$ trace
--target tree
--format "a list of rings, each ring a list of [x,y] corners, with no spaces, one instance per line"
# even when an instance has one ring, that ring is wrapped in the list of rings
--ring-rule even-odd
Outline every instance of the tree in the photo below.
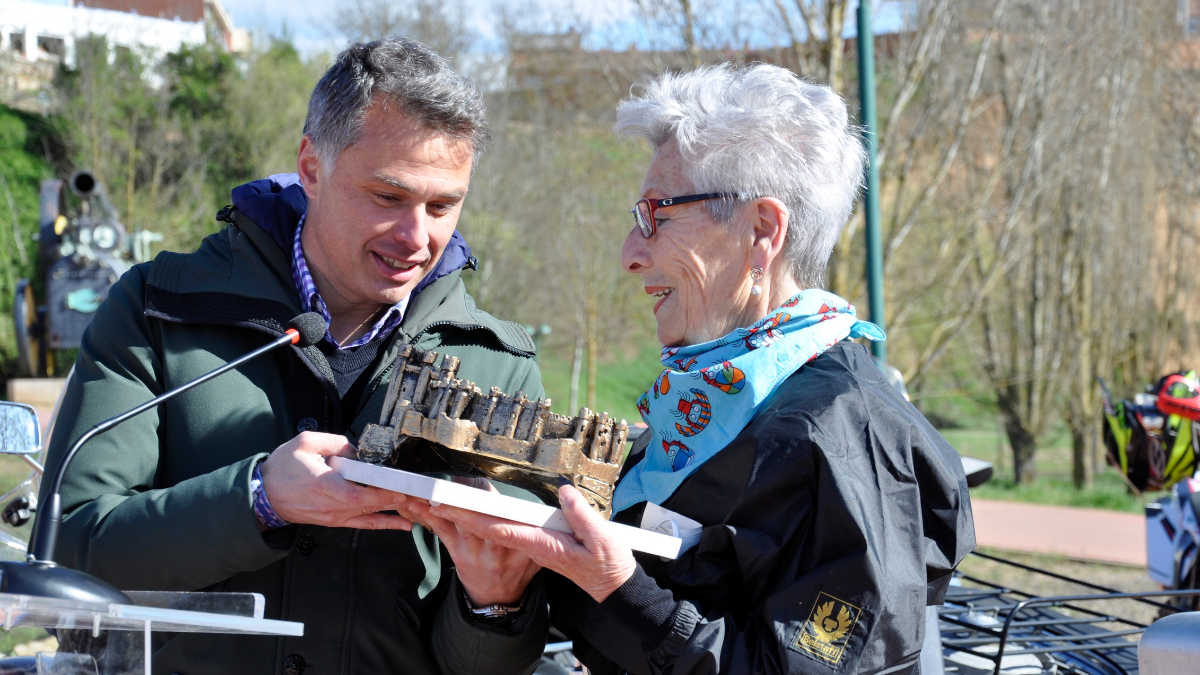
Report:
[[[1026,147],[1023,162],[1006,162],[1001,170],[1004,200],[1023,222],[1015,231],[1014,249],[1020,253],[1005,273],[1005,292],[988,297],[983,313],[984,367],[995,388],[1013,449],[1016,479],[1023,482],[1033,477],[1033,451],[1048,422],[1063,419],[1070,431],[1078,486],[1088,482],[1088,447],[1095,442],[1098,403],[1096,376],[1110,374],[1117,350],[1128,349],[1144,353],[1153,345],[1127,342],[1142,324],[1157,332],[1181,313],[1174,300],[1166,302],[1138,277],[1154,277],[1156,270],[1178,268],[1181,250],[1146,247],[1146,225],[1155,222],[1160,201],[1195,204],[1195,197],[1161,179],[1176,168],[1157,167],[1146,159],[1166,155],[1179,141],[1158,122],[1164,94],[1151,88],[1164,63],[1153,58],[1171,21],[1167,13],[1139,12],[1117,0],[1070,6],[1050,14],[1041,3],[1017,3],[1004,18],[1005,35],[997,44],[1004,131]],[[1189,279],[1183,297],[1193,296],[1196,286]]]
[[[897,61],[885,67],[881,163],[885,212],[885,266],[890,282],[891,336],[906,348],[892,353],[908,360],[906,376],[918,391],[946,351],[965,348],[993,393],[1013,455],[1016,480],[1032,480],[1037,441],[1052,426],[1065,421],[1075,446],[1077,483],[1087,482],[1087,446],[1094,442],[1096,410],[1095,376],[1110,371],[1119,352],[1149,354],[1150,344],[1129,344],[1151,308],[1164,306],[1147,284],[1135,284],[1132,270],[1148,272],[1179,257],[1158,247],[1152,263],[1138,224],[1153,222],[1157,199],[1146,199],[1157,171],[1146,162],[1147,149],[1171,144],[1152,120],[1165,97],[1148,92],[1148,74],[1163,70],[1147,54],[1162,46],[1163,20],[1116,2],[1077,4],[1051,12],[1037,2],[957,3],[931,0],[921,4]],[[1196,203],[1177,189],[1168,203]],[[847,280],[845,258],[835,278]]]
[[[386,0],[355,0],[350,3],[338,3],[329,12],[329,22],[336,34],[350,42],[367,41],[393,36],[405,36],[420,41],[442,56],[453,62],[459,62],[476,38],[467,27],[466,10],[462,3],[431,0],[416,0],[410,3],[399,3]]]
[[[36,254],[36,244],[33,238],[37,231],[39,210],[38,195],[40,181],[53,177],[53,165],[47,161],[41,140],[54,144],[54,132],[42,117],[0,106],[0,250],[9,251],[8,255],[0,257],[0,310],[5,318],[0,325],[0,373],[8,373],[8,362],[15,356],[12,311],[17,279],[34,279]]]
[[[471,194],[461,228],[481,257],[479,273],[470,277],[470,290],[481,306],[531,325],[548,324],[552,329],[550,345],[573,353],[577,364],[587,364],[585,393],[580,401],[571,395],[568,401],[596,407],[595,391],[600,360],[614,357],[652,337],[646,329],[647,305],[635,303],[642,295],[635,279],[620,268],[619,254],[621,242],[632,226],[628,211],[613,205],[632,202],[646,162],[644,148],[617,139],[605,128],[561,127],[557,129],[537,129],[511,122],[497,130],[497,139],[473,177]]]
[[[55,85],[64,102],[60,119],[74,168],[89,168],[104,183],[123,221],[132,229],[150,229],[165,235],[164,248],[184,251],[195,247],[203,236],[214,231],[216,209],[230,201],[230,188],[267,174],[294,170],[295,154],[306,111],[308,94],[322,69],[319,63],[305,63],[290,44],[275,40],[267,48],[247,55],[242,63],[213,44],[184,48],[153,65],[141,54],[118,48],[109,63],[109,47],[101,36],[78,42],[76,69],[62,71]]]
[[[305,62],[290,43],[274,40],[269,44],[245,57],[245,62],[218,85],[223,90],[219,112],[210,115],[182,118],[187,147],[180,151],[200,160],[197,170],[203,179],[179,205],[178,233],[182,239],[194,242],[213,230],[215,210],[231,201],[230,190],[239,184],[269,175],[294,171],[297,151],[306,116],[309,94],[323,70],[320,58]]]
[[[173,127],[166,93],[151,86],[152,72],[141,53],[121,47],[110,48],[104,37],[93,35],[76,43],[76,69],[60,69],[56,84],[63,101],[61,117],[70,154],[77,168],[90,169],[105,186],[119,213],[129,216],[137,207],[134,197],[140,181],[147,180],[147,169],[166,157],[170,143],[165,141]],[[157,173],[151,168],[149,177],[152,181]]]
[[[843,59],[845,44],[843,33],[848,0],[769,0],[770,6],[778,20],[777,27],[781,30],[791,53],[793,70],[803,76],[826,83],[837,92],[844,92]]]

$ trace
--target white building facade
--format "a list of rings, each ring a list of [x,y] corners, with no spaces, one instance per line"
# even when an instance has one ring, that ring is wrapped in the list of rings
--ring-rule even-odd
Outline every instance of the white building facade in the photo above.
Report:
[[[184,0],[190,20],[153,16],[154,11],[164,14],[169,7],[162,1],[148,0],[106,3],[115,8],[86,7],[87,0],[65,0],[60,4],[47,4],[22,0],[0,0],[0,100],[18,107],[44,112],[49,104],[45,91],[59,65],[76,67],[76,42],[91,35],[103,35],[110,50],[126,48],[157,60],[186,46],[197,46],[213,40],[232,52],[248,51],[250,45],[249,32],[234,27],[228,14],[217,0]]]

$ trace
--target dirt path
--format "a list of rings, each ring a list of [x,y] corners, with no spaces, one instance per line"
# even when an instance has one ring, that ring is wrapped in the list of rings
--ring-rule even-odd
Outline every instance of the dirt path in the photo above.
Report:
[[[1144,516],[1097,509],[1040,505],[1027,503],[972,499],[978,546],[990,549],[1061,556],[1070,559],[1123,565],[1144,569],[1146,564]]]
[[[1144,517],[1138,515],[1105,510],[974,499],[973,503],[978,549],[995,556],[1120,591],[1157,590],[1158,586],[1147,575],[1146,566]],[[958,568],[966,574],[1037,596],[1051,596],[1099,592],[1081,586],[969,555]],[[1147,624],[1156,619],[1159,609],[1133,599],[1086,603],[1087,608]]]

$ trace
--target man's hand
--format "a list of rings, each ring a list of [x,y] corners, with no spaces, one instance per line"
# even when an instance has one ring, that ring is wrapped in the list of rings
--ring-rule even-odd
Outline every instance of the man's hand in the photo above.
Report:
[[[453,522],[459,531],[473,534],[494,544],[513,549],[529,557],[534,563],[552,570],[568,578],[600,603],[633,576],[637,566],[631,549],[609,535],[605,521],[589,504],[576,488],[567,484],[559,489],[561,508],[575,535],[568,534],[496,518],[488,515],[445,505],[432,506],[430,510],[433,517]]]
[[[260,467],[264,489],[274,511],[283,519],[291,523],[364,529],[390,529],[411,530],[411,521],[399,516],[379,512],[404,508],[405,495],[379,488],[359,485],[345,480],[326,463],[329,456],[355,457],[355,450],[344,436],[317,432],[303,432],[274,450]]]
[[[515,605],[523,596],[527,586],[540,567],[524,554],[491,542],[470,533],[453,521],[436,515],[425,500],[413,499],[406,505],[407,513],[414,521],[423,524],[435,533],[454,561],[459,580],[474,606],[481,606],[494,604]],[[495,492],[495,488],[484,477],[476,480],[455,478],[455,482],[464,482],[479,488]]]

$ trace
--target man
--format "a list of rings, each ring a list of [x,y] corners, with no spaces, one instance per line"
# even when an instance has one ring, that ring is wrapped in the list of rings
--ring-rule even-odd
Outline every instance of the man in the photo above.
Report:
[[[341,54],[313,91],[294,175],[272,177],[235,188],[233,207],[218,215],[230,224],[190,255],[165,253],[133,269],[114,286],[85,337],[50,448],[51,465],[91,425],[210,370],[280,334],[290,318],[304,311],[319,311],[330,321],[324,341],[315,347],[280,349],[188,392],[88,442],[69,469],[62,491],[65,513],[59,547],[62,563],[89,571],[121,588],[259,592],[267,597],[267,616],[305,623],[303,638],[179,635],[155,644],[155,672],[273,673],[479,672],[529,671],[544,642],[546,618],[541,592],[502,549],[467,536],[446,536],[456,569],[439,552],[438,540],[396,513],[405,511],[403,495],[346,482],[325,461],[332,455],[353,456],[352,439],[379,416],[396,352],[405,344],[460,357],[462,378],[533,397],[543,395],[532,343],[522,329],[476,309],[460,277],[474,262],[456,227],[474,163],[487,137],[480,95],[439,57],[418,43],[397,39],[352,46]]]

